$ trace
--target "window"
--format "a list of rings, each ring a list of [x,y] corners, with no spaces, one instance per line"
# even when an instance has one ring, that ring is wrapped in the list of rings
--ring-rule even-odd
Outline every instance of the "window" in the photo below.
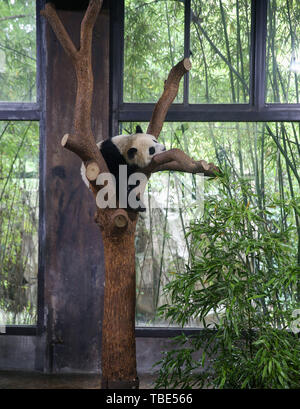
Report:
[[[265,208],[273,201],[278,204],[269,217],[270,228],[275,230],[295,227],[290,235],[292,244],[291,257],[299,258],[299,216],[292,203],[299,203],[300,111],[298,88],[299,84],[299,32],[297,24],[300,10],[298,2],[290,0],[207,0],[163,0],[153,2],[149,0],[127,0],[113,4],[112,39],[113,48],[111,134],[132,132],[137,124],[149,121],[155,103],[162,92],[163,82],[172,65],[184,57],[191,57],[192,69],[185,77],[177,98],[169,110],[161,137],[168,147],[180,147],[193,157],[212,161],[231,171],[233,179],[242,178],[248,181],[253,192],[253,200],[258,209]],[[137,242],[137,326],[149,327],[149,331],[137,330],[138,335],[151,335],[151,327],[167,326],[157,315],[157,307],[165,302],[162,287],[171,279],[174,272],[183,270],[189,258],[189,241],[184,238],[185,228],[193,214],[193,208],[181,213],[163,209],[150,213],[139,220]],[[204,195],[219,194],[215,183],[204,181]],[[184,175],[181,184],[189,187],[198,182],[197,176]],[[175,175],[171,174],[165,185],[171,189]],[[151,177],[150,190],[162,174]],[[158,336],[167,332],[157,331]],[[197,326],[198,322],[192,322],[191,326]]]
[[[184,51],[184,3],[175,1],[149,2],[143,2],[127,1],[125,12],[124,53],[124,102],[155,102],[160,96],[161,85],[168,74],[170,67],[182,58]],[[177,102],[183,102],[183,85],[181,87],[177,97]]]
[[[193,61],[193,69],[190,74],[190,95],[189,102],[194,103],[249,103],[250,91],[250,49],[251,27],[251,4],[248,0],[236,1],[237,0],[227,1],[212,0],[204,2],[200,0],[193,0],[191,4],[190,35],[190,50]]]
[[[0,3],[0,195],[1,199],[0,212],[0,318],[1,332],[9,334],[34,334],[42,325],[41,302],[40,295],[42,266],[39,262],[42,256],[43,249],[39,242],[41,238],[43,214],[42,200],[43,196],[39,181],[43,174],[43,92],[41,85],[43,74],[41,52],[41,29],[40,18],[41,0],[8,0]]]
[[[299,86],[300,58],[300,31],[299,27],[300,11],[300,4],[296,1],[280,1],[270,0],[268,4],[267,38],[266,55],[267,70],[266,87],[266,101],[276,103],[299,103]]]
[[[36,101],[36,24],[35,1],[31,0],[19,1],[21,0],[9,0],[0,2],[0,23],[1,27],[0,32],[0,100],[3,101],[22,102],[20,101],[32,102]]]
[[[0,320],[1,324],[36,324],[37,312],[38,239],[39,168],[38,161],[39,140],[37,123],[12,121],[10,122],[0,122],[1,132],[2,137],[0,142],[1,152],[0,190],[1,208],[0,220],[1,254],[1,295]]]

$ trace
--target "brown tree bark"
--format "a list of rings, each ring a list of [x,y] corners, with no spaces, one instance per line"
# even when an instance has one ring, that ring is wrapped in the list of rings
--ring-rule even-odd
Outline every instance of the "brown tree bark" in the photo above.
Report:
[[[137,218],[137,214],[123,209],[96,209],[95,220],[101,230],[104,245],[105,267],[105,283],[104,306],[102,334],[102,388],[138,388],[138,382],[136,367],[135,328],[135,254],[134,241]],[[42,13],[47,19],[75,69],[77,80],[77,89],[72,133],[62,136],[61,145],[78,155],[85,164],[87,177],[90,182],[91,190],[96,198],[99,188],[96,183],[97,176],[104,172],[109,172],[107,166],[96,144],[91,127],[91,112],[93,92],[92,51],[92,36],[94,24],[101,9],[103,0],[91,0],[81,24],[80,41],[79,50],[75,47],[66,30],[60,20],[53,4],[47,3]],[[209,176],[214,176],[219,170],[215,166],[204,161],[195,161],[178,149],[173,149],[155,156],[149,166],[143,170],[149,177],[154,172],[165,170],[177,170],[194,173],[201,172]],[[182,77],[191,67],[190,60],[184,59],[172,68],[166,81],[163,93],[155,107],[147,132],[158,137],[161,130],[169,107],[177,95],[179,84]]]
[[[111,217],[107,214],[110,212],[97,210],[96,220],[102,231],[102,237],[104,246],[105,266],[105,283],[104,306],[102,329],[102,346],[101,350],[102,382],[102,388],[108,389],[131,388],[136,388],[139,386],[136,368],[135,318],[136,281],[135,266],[135,248],[134,243],[137,218],[137,214],[130,214],[127,225],[122,228],[114,226],[111,222]]]

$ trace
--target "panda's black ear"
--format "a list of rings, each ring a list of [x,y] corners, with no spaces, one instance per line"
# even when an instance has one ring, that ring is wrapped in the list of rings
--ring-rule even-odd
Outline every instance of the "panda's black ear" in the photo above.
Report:
[[[143,133],[143,131],[141,127],[139,126],[141,125],[137,125],[136,128],[136,133]]]
[[[136,153],[137,153],[137,149],[133,147],[131,148],[127,151],[128,160],[129,159],[133,159]]]

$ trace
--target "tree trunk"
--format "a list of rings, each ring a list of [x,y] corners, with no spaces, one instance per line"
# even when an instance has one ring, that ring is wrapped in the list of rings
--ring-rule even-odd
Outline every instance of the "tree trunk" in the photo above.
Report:
[[[128,225],[122,229],[117,227],[112,224],[110,214],[110,210],[98,210],[96,217],[96,221],[101,229],[104,247],[105,263],[105,282],[104,307],[102,329],[102,388],[108,389],[131,388],[138,388],[138,381],[136,367],[135,322],[135,298],[136,287],[135,264],[135,248],[134,244],[137,215],[132,215],[133,220],[129,218]]]

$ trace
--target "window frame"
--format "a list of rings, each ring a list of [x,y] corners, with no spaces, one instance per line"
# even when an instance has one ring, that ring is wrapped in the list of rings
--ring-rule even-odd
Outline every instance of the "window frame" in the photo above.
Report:
[[[300,121],[300,104],[272,103],[266,103],[265,98],[266,63],[267,16],[269,0],[251,0],[251,25],[249,103],[241,104],[188,104],[189,74],[184,76],[184,90],[183,103],[176,103],[172,104],[167,114],[165,121],[170,122],[295,122]],[[111,0],[110,5],[111,30],[110,45],[111,49],[110,60],[110,137],[119,134],[119,123],[124,122],[146,122],[150,120],[155,103],[124,103],[123,98],[124,41],[124,24],[125,0]],[[201,328],[192,328],[160,327],[155,326],[151,327],[136,327],[136,336],[153,338],[158,337],[164,338],[176,336],[184,333],[188,335],[196,334],[205,330]],[[185,0],[184,35],[184,57],[189,57],[190,42],[191,0]]]
[[[174,103],[170,108],[166,117],[166,121],[173,122],[253,122],[280,122],[284,121],[291,122],[300,121],[300,104],[270,103],[265,103],[266,51],[267,25],[267,12],[269,0],[251,0],[251,34],[250,57],[250,79],[249,86],[250,90],[249,103],[241,104],[188,104],[188,73],[184,78],[184,94],[183,103]],[[110,128],[112,136],[118,134],[118,122],[149,122],[155,103],[123,103],[124,32],[124,22],[125,0],[113,0],[111,6],[111,45],[112,49],[111,56],[111,121]],[[190,39],[190,12],[191,0],[185,0],[185,13],[184,30],[185,34],[184,47],[184,57],[189,57]]]
[[[0,121],[34,121],[39,122],[39,216],[38,239],[38,274],[37,278],[38,282],[37,291],[37,323],[34,325],[5,325],[5,333],[0,333],[1,336],[10,335],[40,335],[44,330],[44,262],[45,256],[44,252],[45,246],[45,209],[44,205],[45,199],[45,112],[46,103],[45,96],[45,52],[44,33],[45,25],[39,12],[44,8],[45,0],[36,0],[36,42],[37,46],[36,51],[36,102],[0,102]]]

